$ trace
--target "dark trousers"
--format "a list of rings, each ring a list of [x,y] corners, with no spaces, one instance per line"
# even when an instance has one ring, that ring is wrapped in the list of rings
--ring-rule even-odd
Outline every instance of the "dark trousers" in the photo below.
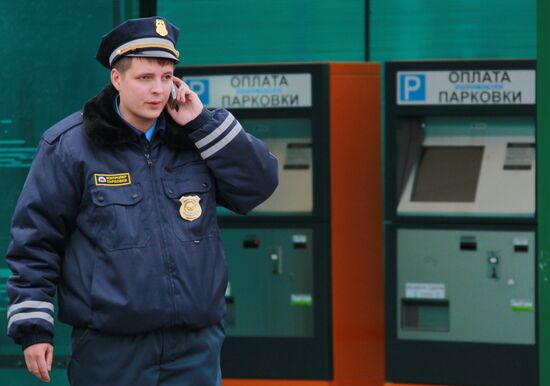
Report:
[[[180,328],[168,328],[137,335],[114,335],[104,334],[92,329],[74,328],[72,334],[72,352],[68,370],[69,383],[73,386],[221,386],[220,355],[221,348],[224,338],[223,326],[219,324],[212,327],[197,331],[193,331]]]

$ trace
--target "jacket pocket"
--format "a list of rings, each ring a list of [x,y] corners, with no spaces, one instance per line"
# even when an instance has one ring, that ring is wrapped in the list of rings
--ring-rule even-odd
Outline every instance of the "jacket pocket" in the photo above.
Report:
[[[98,240],[98,244],[103,246],[110,250],[117,250],[130,248],[143,247],[148,243],[150,235],[148,228],[149,226],[146,216],[146,211],[142,204],[143,198],[142,186],[138,183],[133,185],[112,187],[108,186],[94,186],[91,190],[91,194],[94,205],[94,214],[96,218]]]
[[[212,179],[206,169],[188,168],[179,169],[170,173],[167,177],[163,179],[163,188],[169,202],[169,209],[166,214],[170,219],[170,223],[177,237],[182,241],[199,240],[216,232],[217,226],[215,207],[215,197]]]

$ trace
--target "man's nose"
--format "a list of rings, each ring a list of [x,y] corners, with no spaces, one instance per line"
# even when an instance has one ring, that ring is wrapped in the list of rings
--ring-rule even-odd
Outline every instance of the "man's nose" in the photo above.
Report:
[[[162,93],[163,91],[162,83],[161,79],[155,79],[153,82],[151,90],[154,93]]]

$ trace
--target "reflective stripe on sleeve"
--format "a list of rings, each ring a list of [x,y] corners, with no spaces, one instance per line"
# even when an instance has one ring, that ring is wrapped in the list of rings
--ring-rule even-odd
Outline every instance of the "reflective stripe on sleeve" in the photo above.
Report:
[[[19,321],[30,319],[42,319],[47,321],[53,325],[54,323],[54,319],[50,314],[43,312],[29,312],[25,313],[19,313],[9,318],[8,325],[8,331],[13,323],[15,323]]]
[[[221,125],[205,137],[195,143],[198,149],[199,149],[207,145],[211,142],[217,138],[227,130],[227,129],[235,119],[232,114],[229,113],[225,120],[223,121]]]
[[[213,146],[206,150],[200,154],[203,159],[206,159],[220,150],[227,145],[230,141],[236,137],[243,127],[237,122],[233,129],[221,140]]]
[[[20,309],[26,308],[41,309],[47,309],[53,312],[54,312],[54,306],[52,303],[48,302],[28,300],[29,301],[24,301],[20,303],[14,304],[12,305],[8,308],[7,317],[8,318],[16,311]]]

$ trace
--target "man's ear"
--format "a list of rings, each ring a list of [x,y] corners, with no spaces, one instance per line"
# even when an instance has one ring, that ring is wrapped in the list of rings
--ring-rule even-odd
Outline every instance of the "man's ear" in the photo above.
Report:
[[[120,81],[122,76],[118,70],[112,67],[110,76],[111,78],[111,82],[118,92],[120,89]]]

